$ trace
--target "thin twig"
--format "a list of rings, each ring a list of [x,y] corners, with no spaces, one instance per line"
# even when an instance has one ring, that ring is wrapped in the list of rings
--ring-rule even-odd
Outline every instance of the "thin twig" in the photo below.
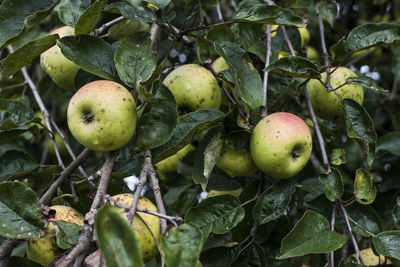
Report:
[[[106,30],[112,26],[124,20],[125,18],[122,16],[120,16],[115,19],[108,22],[104,24],[99,28],[93,31],[93,33],[95,36],[99,36]]]
[[[11,85],[0,88],[0,91],[4,90],[13,89],[24,85],[28,82],[25,81],[17,84],[15,84]]]
[[[244,202],[240,204],[240,207],[242,207],[252,202],[258,198],[261,193],[263,186],[263,184],[264,178],[261,178],[259,182],[259,183],[256,195],[252,198],[251,199]]]
[[[267,96],[268,78],[269,72],[265,70],[269,65],[271,56],[271,25],[267,25],[266,36],[267,34],[267,41],[266,56],[264,74],[263,83],[263,87],[264,93],[262,110],[261,117],[262,118],[266,116],[267,116]]]
[[[216,6],[217,16],[218,14],[218,19],[221,23],[222,22],[224,21],[221,9],[220,1],[218,1]]]
[[[361,225],[349,216],[348,217],[349,221],[350,221],[354,224],[359,228],[365,232],[372,237],[374,237],[376,236],[363,226]]]
[[[85,148],[77,158],[69,164],[65,170],[63,170],[57,180],[53,182],[53,183],[48,190],[44,193],[40,199],[40,203],[43,204],[48,204],[59,186],[69,177],[73,170],[74,170],[83,162],[84,162],[91,151],[87,148]]]
[[[331,221],[331,230],[334,231],[335,229],[336,214],[337,208],[335,204],[332,204],[332,208]],[[334,251],[333,251],[329,253],[329,267],[335,267],[334,262]]]
[[[321,43],[321,47],[322,53],[324,60],[324,64],[327,69],[326,70],[327,77],[326,78],[326,87],[328,92],[330,92],[332,89],[330,82],[330,64],[329,55],[327,51],[325,39],[324,28],[322,16],[318,7],[316,5],[316,11],[318,18],[319,27]]]
[[[160,213],[166,215],[166,213],[162,197],[161,192],[156,174],[156,172],[154,169],[153,165],[151,163],[149,173],[150,182],[155,198],[158,210]],[[167,224],[165,219],[161,217],[161,226],[162,234],[165,234],[167,229]]]
[[[61,258],[59,262],[57,262],[57,267],[66,267],[76,260],[75,259],[89,248],[93,231],[92,226],[94,222],[94,218],[97,211],[103,202],[104,197],[106,193],[110,179],[113,166],[116,159],[120,151],[112,151],[109,155],[102,168],[103,171],[101,177],[100,181],[95,197],[93,201],[89,212],[85,216],[85,224],[81,233],[78,239],[77,244],[65,257]]]
[[[18,243],[18,239],[5,239],[2,243],[0,247],[0,259],[2,260],[8,257],[11,253],[13,249]]]
[[[321,151],[323,162],[324,167],[327,172],[330,172],[330,166],[328,158],[325,147],[325,143],[320,130],[316,117],[314,113],[312,105],[305,85],[302,86],[304,95],[307,103],[308,110],[310,114],[310,116],[314,125],[315,133],[317,136],[318,141]],[[284,26],[281,26],[283,32],[284,38],[289,48],[291,55],[295,55],[295,52],[291,43],[291,42],[288,37],[286,30]]]
[[[76,157],[69,144],[68,145],[68,141],[66,138],[64,134],[59,127],[58,127],[53,118],[50,119],[50,120],[56,132],[60,135],[61,139],[63,142],[66,148],[72,159],[73,160],[77,159],[76,158]],[[78,168],[78,169],[84,177],[87,177],[88,175],[80,165]]]
[[[336,201],[336,202],[339,206],[342,212],[347,228],[349,234],[355,251],[358,259],[360,260],[361,264],[365,264],[361,256],[359,248],[352,231],[351,226],[349,221],[349,217],[347,212],[345,208],[341,202],[340,201]]]
[[[151,151],[146,149],[144,161],[142,168],[139,178],[139,182],[136,188],[136,189],[132,203],[127,217],[130,224],[132,223],[139,199],[140,197],[145,184],[146,184],[148,173],[148,171],[151,165]]]

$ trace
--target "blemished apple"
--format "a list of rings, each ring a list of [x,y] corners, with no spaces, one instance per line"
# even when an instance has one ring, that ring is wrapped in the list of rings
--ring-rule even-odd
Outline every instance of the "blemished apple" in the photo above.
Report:
[[[136,212],[137,215],[135,215],[131,225],[139,244],[140,250],[144,261],[148,261],[154,257],[158,252],[157,246],[154,237],[159,243],[161,236],[161,225],[160,218],[156,216],[149,214],[141,212]],[[112,196],[116,203],[129,207],[131,206],[134,196],[133,194],[126,193]],[[144,197],[140,197],[138,202],[137,207],[142,209],[146,209],[150,211],[158,212],[157,207],[148,199]],[[125,216],[128,214],[124,212]],[[141,219],[137,216],[138,214],[141,218]],[[121,207],[121,213],[123,210]],[[153,233],[154,239],[152,236]],[[145,222],[144,224],[142,220]]]
[[[84,225],[84,216],[74,209],[68,206],[58,205],[49,207],[56,212],[55,213],[54,217],[47,219],[50,223],[49,226],[45,229],[46,233],[42,236],[37,236],[27,241],[26,252],[29,259],[38,263],[44,266],[48,265],[53,261],[54,257],[63,252],[63,250],[57,246],[55,237],[56,231],[54,226],[52,222],[57,221],[63,221],[76,224],[80,226]]]
[[[202,109],[219,109],[221,102],[221,90],[213,74],[205,68],[196,64],[186,64],[181,66],[180,66],[168,74],[162,83],[170,90],[174,96],[179,108],[186,108],[191,111],[194,111]]]
[[[348,78],[358,76],[352,71],[345,67],[330,68],[333,71],[330,75],[330,84],[333,89],[343,86],[335,91],[328,92],[325,86],[321,82],[316,79],[311,79],[307,84],[307,90],[315,113],[318,117],[329,120],[333,119],[336,117],[342,117],[344,113],[340,99],[351,99],[360,104],[361,105],[363,103],[364,93],[362,86],[354,84],[347,84],[342,86]],[[326,71],[321,76],[321,80],[326,84]]]
[[[218,159],[216,165],[227,174],[231,177],[235,177],[250,176],[256,172],[257,168],[253,162],[250,156],[250,152],[241,152],[237,151],[233,148],[226,142],[225,142],[221,151],[220,157]]]
[[[68,126],[71,133],[77,141],[87,148],[97,151],[112,151],[118,149],[127,144],[134,134],[136,130],[137,118],[136,104],[130,92],[123,86],[115,82],[106,80],[98,80],[87,84],[82,87],[74,94],[69,103],[67,113]]]
[[[250,140],[250,154],[255,164],[261,171],[270,176],[283,179],[289,178],[294,176],[302,170],[309,160],[312,149],[312,139],[310,131],[305,122],[300,118],[293,114],[285,112],[278,112],[269,115],[260,120],[253,131]]]
[[[63,89],[72,90],[73,88],[74,77],[79,68],[79,66],[65,57],[62,53],[60,48],[56,45],[55,45],[46,51],[41,54],[40,59],[40,63],[43,69],[50,77],[54,81],[56,85]],[[59,34],[60,38],[71,35],[74,35],[74,28],[69,26],[65,26],[54,30],[49,33],[52,34]]]
[[[188,144],[180,150],[175,154],[155,164],[159,178],[164,179],[165,179],[167,174],[170,173],[174,172],[177,170],[179,161],[183,158],[190,152],[194,150],[196,148],[192,144]]]

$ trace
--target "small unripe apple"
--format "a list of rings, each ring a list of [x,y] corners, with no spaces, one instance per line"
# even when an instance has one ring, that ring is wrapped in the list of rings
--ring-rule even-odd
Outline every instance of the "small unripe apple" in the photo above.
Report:
[[[218,109],[221,102],[221,90],[213,74],[205,68],[196,64],[186,64],[177,68],[167,75],[163,82],[164,85],[171,91],[174,96],[179,108],[186,108],[192,111],[203,109]]]
[[[348,78],[358,76],[352,71],[345,67],[338,67],[330,69],[334,72],[330,74],[330,84],[333,89],[341,87],[334,92],[328,92],[324,85],[320,83],[317,79],[310,80],[307,84],[307,90],[315,113],[318,117],[329,120],[338,117],[342,117],[344,113],[340,100],[338,96],[339,95],[341,99],[352,99],[361,105],[363,102],[364,94],[362,85],[349,84],[342,86]],[[326,84],[326,71],[321,76],[321,80]]]
[[[278,59],[281,59],[282,58],[290,55],[290,52],[282,51],[278,54]]]
[[[55,135],[55,140],[56,144],[61,156],[63,157],[68,155],[68,151],[61,137],[57,132]],[[51,140],[48,140],[47,144],[48,152],[49,156],[56,156],[55,151],[53,143]]]
[[[79,68],[79,66],[65,57],[62,53],[60,48],[56,45],[55,45],[46,51],[42,53],[40,59],[40,63],[43,69],[59,87],[63,88],[68,90],[73,88],[74,77]],[[52,31],[51,30],[50,34],[58,34],[61,38],[65,36],[74,35],[74,28],[69,26],[65,26]]]
[[[304,168],[310,158],[312,147],[312,138],[309,128],[303,120],[294,114],[283,112],[277,112],[269,115],[260,120],[254,129],[250,139],[250,155],[258,169],[271,176],[277,178],[289,178],[294,176]]]
[[[320,57],[318,52],[314,47],[310,46],[306,46],[306,55],[307,59],[317,61],[319,61]]]
[[[89,83],[80,88],[73,96],[69,103],[67,114],[68,125],[71,133],[77,140],[81,144],[90,149],[97,151],[110,151],[118,149],[127,144],[134,134],[136,130],[137,117],[136,104],[130,92],[124,87],[118,83],[106,80],[98,80]]]
[[[367,248],[360,251],[361,256],[366,266],[379,266],[393,264],[389,261],[391,260],[386,259],[385,256],[381,255],[378,256],[374,254],[372,248]],[[354,257],[356,257],[356,254],[353,254]],[[358,263],[360,264],[360,262],[358,259]]]
[[[156,243],[154,239],[151,234],[152,233],[157,241],[159,242],[161,237],[161,227],[160,218],[156,216],[149,214],[141,212],[137,212],[133,220],[131,226],[135,234],[138,241],[141,253],[144,261],[148,261],[154,257],[158,252]],[[134,196],[135,195],[126,193],[124,194],[120,194],[112,197],[116,203],[129,207],[131,206]],[[145,209],[151,211],[158,212],[157,207],[148,199],[144,197],[140,197],[137,206],[138,208]],[[124,212],[124,215],[127,216],[127,213]],[[141,218],[141,219],[137,216],[138,214]],[[146,224],[141,221],[143,220]],[[124,211],[121,209],[122,213]]]
[[[45,266],[49,264],[53,261],[54,257],[63,252],[56,244],[56,231],[54,226],[52,222],[59,221],[63,221],[76,224],[83,227],[84,221],[84,217],[79,212],[72,208],[67,206],[60,205],[50,206],[50,209],[55,211],[54,217],[48,219],[49,223],[48,227],[45,230],[46,233],[42,236],[38,236],[28,240],[26,248],[27,257],[32,260],[40,264]]]
[[[305,27],[299,27],[298,30],[300,34],[301,38],[301,47],[304,47],[308,45],[310,38],[310,34],[307,28]]]
[[[164,179],[166,178],[166,174],[174,172],[177,170],[179,161],[183,158],[190,152],[194,150],[195,148],[192,144],[188,144],[180,150],[175,154],[155,164],[159,178]]]
[[[251,176],[256,172],[257,168],[253,162],[250,156],[250,152],[241,152],[237,151],[233,148],[226,142],[225,142],[221,151],[220,157],[218,159],[217,163],[216,163],[218,167],[231,177]]]

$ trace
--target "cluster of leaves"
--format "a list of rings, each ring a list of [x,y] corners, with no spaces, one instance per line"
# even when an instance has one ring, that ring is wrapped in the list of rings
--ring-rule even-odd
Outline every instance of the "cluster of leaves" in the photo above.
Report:
[[[255,0],[242,0],[235,9],[229,1],[206,0],[175,1],[161,0],[90,1],[84,0],[3,0],[0,7],[0,124],[0,235],[4,238],[14,238],[23,241],[37,235],[44,226],[41,220],[39,198],[53,182],[53,176],[61,171],[54,158],[43,161],[47,133],[34,114],[38,107],[21,71],[26,66],[45,104],[58,124],[67,132],[65,108],[73,92],[60,89],[43,73],[38,63],[38,56],[56,43],[61,49],[63,54],[80,67],[74,81],[75,90],[93,80],[106,79],[118,82],[137,92],[140,115],[136,135],[120,152],[114,167],[108,194],[130,191],[121,178],[140,174],[145,150],[151,149],[154,163],[161,161],[191,142],[199,147],[180,162],[176,173],[169,174],[160,183],[168,214],[184,217],[184,223],[170,231],[160,242],[166,266],[195,266],[199,259],[204,266],[284,266],[301,263],[322,267],[326,262],[324,254],[343,248],[336,256],[340,266],[358,266],[349,259],[353,251],[344,215],[338,210],[334,229],[328,224],[337,203],[344,204],[351,221],[350,225],[361,248],[373,246],[376,252],[391,258],[393,263],[400,259],[400,212],[398,196],[400,184],[397,180],[400,158],[400,141],[397,88],[400,77],[400,51],[396,45],[400,40],[399,10],[380,0],[381,13],[368,2],[356,5],[349,1],[321,0],[317,5],[326,21],[325,28],[332,64],[345,64],[352,60],[352,54],[370,48],[384,49],[381,57],[368,65],[371,72],[380,73],[380,79],[375,80],[362,74],[360,61],[351,64],[360,77],[346,81],[362,85],[365,89],[365,101],[363,106],[349,100],[342,101],[346,116],[330,122],[318,119],[332,167],[329,172],[321,173],[319,145],[315,137],[312,161],[295,177],[284,181],[264,176],[259,172],[252,177],[230,178],[214,164],[225,138],[238,151],[246,150],[251,129],[259,119],[264,92],[261,78],[264,70],[269,71],[267,112],[286,111],[294,113],[306,120],[310,117],[300,87],[309,78],[318,78],[325,69],[320,63],[306,58],[297,26],[307,22],[312,37],[311,45],[321,47],[314,0],[287,1],[278,7]],[[201,110],[180,115],[173,95],[162,83],[165,74],[180,64],[194,62],[201,64],[220,56],[227,61],[230,69],[222,72],[221,77],[232,86],[235,103],[224,110]],[[133,232],[115,209],[106,206],[99,211],[96,226],[97,239],[107,261],[117,262],[121,266],[141,262]],[[94,188],[76,172],[71,178],[74,182],[79,202],[72,201],[69,183],[63,184],[52,202],[71,205],[83,213],[87,212],[92,202]],[[297,55],[278,59],[279,52],[289,50],[280,27],[272,39],[272,63],[265,69],[267,40],[265,32],[266,24],[285,25]],[[65,250],[77,241],[77,229],[61,223],[58,245]],[[10,266],[33,264],[25,258],[25,243],[20,241],[9,262]],[[62,25],[74,26],[76,35],[62,38],[44,32]],[[239,197],[225,195],[207,198],[199,203],[203,191],[231,191],[243,188]],[[85,171],[93,174],[105,159],[103,153],[87,160]],[[99,35],[95,29],[120,16],[125,18]],[[219,23],[215,14],[216,4],[222,8],[227,23]],[[76,151],[83,148],[70,137],[71,147]],[[158,256],[145,266],[158,266],[161,260]],[[151,36],[151,26],[159,26],[158,34]],[[239,120],[239,110],[247,115],[248,121]],[[248,62],[252,62],[256,70],[249,68]],[[392,88],[388,94],[383,88]]]

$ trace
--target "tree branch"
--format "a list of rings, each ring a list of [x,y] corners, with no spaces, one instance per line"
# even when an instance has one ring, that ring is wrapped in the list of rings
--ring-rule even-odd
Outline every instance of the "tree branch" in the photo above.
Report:
[[[336,213],[337,208],[335,204],[332,204],[332,208],[331,223],[331,230],[334,231],[335,229]],[[335,267],[334,262],[334,251],[333,251],[329,253],[329,267]]]
[[[40,199],[40,203],[43,204],[48,204],[50,201],[53,195],[56,191],[59,186],[69,177],[73,170],[74,170],[83,162],[84,162],[91,151],[87,148],[85,148],[81,153],[75,160],[70,163],[65,170],[63,170],[58,178],[42,196]]]
[[[98,36],[100,35],[106,30],[112,26],[126,19],[124,18],[126,17],[120,16],[115,19],[108,22],[104,24],[99,28],[94,30],[92,33],[93,34],[96,36]]]
[[[321,43],[321,48],[324,60],[324,64],[326,68],[327,66],[326,73],[327,74],[326,81],[326,86],[329,93],[332,89],[331,85],[330,84],[330,63],[329,56],[327,51],[325,39],[324,28],[322,17],[322,16],[318,7],[316,5],[316,11],[318,18],[319,27]]]
[[[361,263],[365,265],[365,264],[361,256],[359,248],[352,231],[351,226],[349,221],[349,217],[347,212],[345,208],[341,202],[340,201],[336,201],[336,202],[339,206],[342,212],[347,228],[349,234],[355,251],[358,259],[359,259]]]
[[[149,175],[151,186],[155,197],[158,210],[161,214],[166,215],[166,213],[162,197],[161,192],[158,181],[158,178],[156,177],[156,173],[154,169],[152,163],[150,166]],[[167,229],[167,224],[165,218],[161,218],[161,226],[162,234],[165,234]]]
[[[265,70],[264,69],[263,86],[264,94],[262,110],[261,117],[262,118],[266,116],[267,116],[267,96],[268,78],[269,72]],[[271,24],[270,26],[268,23],[266,32],[267,36],[267,43],[266,54],[265,67],[266,69],[269,65],[271,56]]]

